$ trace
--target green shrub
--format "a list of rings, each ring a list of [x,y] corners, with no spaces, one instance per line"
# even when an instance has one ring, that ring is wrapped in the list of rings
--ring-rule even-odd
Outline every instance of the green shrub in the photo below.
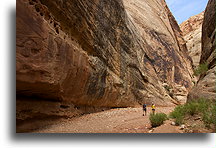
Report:
[[[207,127],[210,127],[211,124],[215,125],[213,126],[216,127],[216,103],[214,102],[210,103],[212,104],[209,103],[209,107],[205,110],[203,110],[202,119],[205,123]]]
[[[186,104],[185,103],[184,110],[185,114],[187,114],[193,116],[193,115],[198,113],[199,112],[198,108],[199,110],[199,104],[196,102],[191,102]]]
[[[208,64],[206,63],[202,64],[200,64],[194,71],[194,75],[197,76],[204,73],[208,71]]]
[[[210,110],[208,109],[212,107],[212,101],[211,101],[207,99],[201,98],[197,100],[198,106],[199,113],[200,112],[204,113],[205,111]]]
[[[202,119],[208,128],[212,123],[216,128],[216,103],[212,101],[207,99],[202,98],[200,99],[194,100],[187,103],[183,105],[177,106],[174,110],[174,111],[170,113],[170,118],[176,119],[175,120],[176,124],[179,125],[183,123],[184,123],[184,118],[188,115],[192,116],[196,114],[196,115],[200,115],[202,118]]]
[[[210,127],[211,122],[212,124],[211,114],[210,116],[209,112],[204,112],[202,116],[202,119],[207,127]]]
[[[150,114],[149,120],[150,120],[152,127],[156,127],[162,125],[164,121],[168,119],[166,114],[162,113],[157,113],[155,114]]]
[[[176,119],[175,120],[176,125],[179,125],[183,123],[183,121],[185,114],[185,110],[183,105],[179,105],[181,106],[177,106],[174,110],[174,111],[170,113],[170,118]]]
[[[180,125],[184,123],[183,120],[184,120],[184,116],[179,116],[179,117],[175,119],[175,123],[176,125]]]

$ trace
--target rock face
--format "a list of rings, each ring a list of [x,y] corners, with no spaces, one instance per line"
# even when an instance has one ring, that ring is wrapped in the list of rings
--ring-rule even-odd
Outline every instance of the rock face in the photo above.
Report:
[[[185,36],[196,30],[200,28],[201,25],[202,27],[204,16],[204,11],[202,12],[201,13],[191,17],[189,19],[185,21],[181,24],[180,23],[181,32],[182,30],[182,35]]]
[[[170,96],[161,83],[166,83],[175,90],[177,84],[189,90],[192,86],[191,80],[192,74],[191,62],[187,54],[187,50],[184,39],[182,38],[180,28],[166,5],[165,0],[136,0],[132,1],[126,0],[76,0],[70,1],[54,0],[17,0],[17,39],[16,43],[17,51],[16,61],[17,87],[17,119],[23,120],[34,116],[45,115],[52,115],[67,116],[71,113],[72,117],[84,112],[101,108],[134,106],[144,102],[151,103],[152,101],[157,105],[169,105],[179,102]]]
[[[215,99],[216,97],[216,91],[215,87],[216,81],[216,74],[215,70],[216,66],[215,61],[215,50],[216,48],[215,43],[216,45],[215,35],[216,31],[215,26],[215,16],[216,18],[215,11],[215,0],[209,0],[204,16],[204,20],[202,28],[202,50],[200,64],[202,64],[206,63],[208,66],[208,71],[204,73],[200,76],[199,80],[196,86],[192,89],[190,93],[189,92],[188,100],[200,98],[213,99]]]
[[[195,68],[199,65],[201,54],[201,43],[202,29],[202,25],[204,16],[204,12],[203,12],[199,14],[191,17],[186,21],[181,24],[180,27],[182,31],[184,38],[187,43],[186,43],[188,51],[189,51],[189,55],[192,59],[194,68]]]
[[[127,12],[134,23],[138,31],[140,31],[142,39],[144,43],[145,52],[153,66],[154,70],[162,83],[167,83],[171,89],[175,92],[179,91],[179,87],[190,88],[191,86],[191,80],[193,71],[191,65],[191,59],[188,54],[185,42],[182,36],[181,31],[175,19],[166,4],[164,0],[158,1],[146,0],[148,1],[136,0],[132,2],[129,0],[123,0],[124,4],[126,8]],[[186,102],[188,92],[186,94],[179,96],[181,97],[180,101],[178,93],[174,93],[173,96],[174,98],[182,103]]]

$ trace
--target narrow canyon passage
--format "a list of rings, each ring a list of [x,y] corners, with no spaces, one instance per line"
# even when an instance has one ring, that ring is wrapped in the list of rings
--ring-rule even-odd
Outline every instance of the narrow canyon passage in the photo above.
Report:
[[[152,130],[148,116],[142,117],[142,108],[136,108],[143,104],[155,103],[157,112],[169,114],[173,110],[175,105],[184,104],[192,100],[197,100],[201,97],[205,99],[215,99],[215,45],[215,8],[215,0],[209,0],[206,10],[202,14],[193,17],[179,25],[168,6],[165,0],[90,0],[75,0],[71,1],[49,0],[17,0],[16,15],[16,132],[59,133],[131,133],[178,132],[177,127],[173,126],[167,121],[161,126]]]

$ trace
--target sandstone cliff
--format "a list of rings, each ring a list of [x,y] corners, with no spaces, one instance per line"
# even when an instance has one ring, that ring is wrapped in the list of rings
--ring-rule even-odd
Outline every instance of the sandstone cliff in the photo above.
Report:
[[[187,89],[191,88],[191,80],[193,72],[191,65],[193,63],[188,55],[188,53],[185,42],[182,36],[181,31],[175,19],[166,4],[164,0],[157,1],[148,0],[144,1],[140,0],[135,0],[132,2],[129,0],[123,0],[124,4],[129,15],[141,34],[142,39],[144,43],[145,52],[153,66],[154,70],[161,81],[166,85],[168,84],[170,93],[173,94],[174,98],[182,103],[186,102],[187,94]],[[179,90],[186,90],[181,92],[180,94]]]
[[[202,25],[204,16],[204,12],[201,12],[200,14],[190,17],[187,21],[183,22],[180,26],[181,29],[185,40],[186,42],[187,47],[189,54],[190,57],[192,58],[194,69],[199,65],[201,54],[201,43],[202,29]]]
[[[208,66],[208,71],[203,73],[201,75],[197,84],[192,90],[189,94],[188,99],[188,100],[200,98],[213,99],[215,99],[216,97],[216,91],[215,87],[216,81],[216,74],[215,70],[216,66],[215,61],[216,57],[215,56],[215,47],[216,49],[215,43],[216,45],[215,34],[216,32],[215,25],[216,27],[215,20],[216,22],[215,17],[216,17],[215,13],[215,0],[209,0],[204,16],[204,20],[202,28],[202,50],[201,55],[200,64],[202,64],[206,63]]]
[[[71,1],[53,0],[17,0],[17,40],[16,44],[17,48],[16,64],[17,84],[17,119],[23,120],[35,116],[49,115],[58,116],[75,116],[84,112],[96,111],[103,108],[135,106],[141,103],[146,102],[150,104],[153,100],[157,105],[169,105],[182,101],[186,101],[177,98],[173,99],[163,85],[164,82],[175,91],[182,87],[186,91],[192,87],[191,81],[192,73],[191,61],[187,55],[187,50],[184,39],[182,38],[180,28],[166,5],[165,0],[136,0],[132,1],[126,0],[75,0]]]

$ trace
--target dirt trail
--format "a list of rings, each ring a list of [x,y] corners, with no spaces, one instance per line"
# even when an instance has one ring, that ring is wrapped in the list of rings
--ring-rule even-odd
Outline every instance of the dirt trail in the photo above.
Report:
[[[119,108],[117,109],[113,109],[102,112],[96,113],[87,114],[80,117],[65,120],[57,122],[55,125],[48,126],[38,130],[37,130],[33,132],[40,133],[143,133],[156,132],[161,133],[178,132],[175,127],[167,123],[164,125],[160,127],[153,130],[151,130],[151,124],[150,126],[149,116],[151,109],[147,107],[148,111],[148,115],[143,117],[142,112],[142,108]],[[175,108],[173,107],[157,107],[157,112],[160,112],[168,114],[170,112]]]

